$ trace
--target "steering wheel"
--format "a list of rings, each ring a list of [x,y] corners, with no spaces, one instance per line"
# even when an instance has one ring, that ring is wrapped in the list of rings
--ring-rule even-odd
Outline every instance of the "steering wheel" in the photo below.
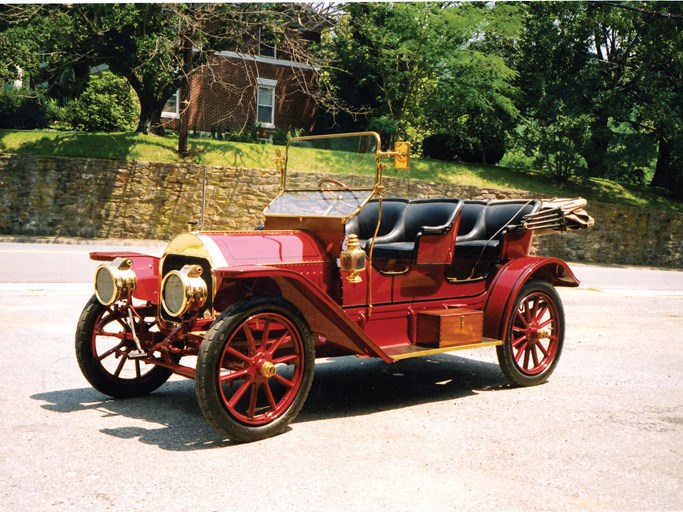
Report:
[[[358,207],[344,200],[344,196],[336,193],[341,190],[351,192],[353,191],[343,182],[339,180],[331,178],[323,178],[318,181],[318,187],[322,193],[328,195],[332,199],[336,200],[336,202],[331,204],[325,211],[323,215],[328,215],[339,203],[349,208],[354,209]],[[338,189],[333,189],[326,187],[330,185],[334,185],[338,187]]]
[[[351,191],[351,190],[346,184],[339,180],[331,178],[323,178],[318,181],[318,186],[321,191],[326,192],[333,192],[333,190],[325,187],[326,184],[331,184],[336,185],[342,189],[342,190]]]

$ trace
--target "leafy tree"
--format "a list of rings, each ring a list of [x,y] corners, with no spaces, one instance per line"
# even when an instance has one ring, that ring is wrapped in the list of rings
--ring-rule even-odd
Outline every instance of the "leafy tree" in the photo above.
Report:
[[[633,93],[637,111],[636,122],[642,132],[647,133],[656,139],[658,150],[655,172],[650,185],[662,187],[679,196],[683,196],[683,6],[677,2],[648,2],[635,5],[628,4],[622,7],[642,19],[643,26],[641,49],[635,60],[636,72],[642,76],[638,87]]]
[[[199,69],[210,69],[217,61],[213,57],[217,51],[230,49],[252,54],[258,47],[259,27],[270,30],[279,47],[297,61],[312,62],[305,31],[300,29],[300,20],[305,19],[309,26],[317,26],[325,16],[307,5],[272,4],[141,4],[91,4],[14,6],[0,11],[0,28],[6,28],[4,35],[26,50],[14,60],[0,54],[0,69],[6,74],[19,67],[31,73],[38,73],[37,57],[41,51],[49,50],[49,68],[55,76],[71,66],[76,78],[84,76],[79,72],[104,63],[113,73],[128,80],[139,99],[141,113],[136,131],[163,133],[160,122],[161,111],[167,99]],[[191,66],[187,66],[186,51],[189,37],[192,50]],[[255,77],[252,69],[249,76]]]
[[[558,114],[552,124],[541,126],[532,122],[526,126],[527,136],[535,150],[534,155],[534,160],[536,167],[547,172],[560,182],[566,182],[574,175],[583,173],[587,167],[587,163],[581,155],[590,142],[590,128],[591,118],[585,115],[581,116]]]
[[[510,83],[514,75],[501,56],[488,51],[480,51],[490,34],[509,35],[519,23],[508,23],[522,6],[512,5],[492,8],[486,5],[439,3],[355,3],[344,5],[344,12],[325,47],[335,67],[326,77],[337,85],[340,94],[347,103],[364,114],[364,126],[383,132],[389,138],[399,135],[419,143],[426,134],[441,132],[474,134],[475,146],[480,145],[494,126],[508,127],[516,112],[514,103],[508,99],[514,92]],[[505,121],[488,123],[482,119],[492,120],[500,116]],[[471,141],[461,141],[460,147],[472,146]],[[340,124],[350,123],[342,118]]]
[[[549,2],[530,4],[516,66],[520,73],[518,84],[525,94],[520,103],[524,116],[533,127],[529,133],[547,130],[549,138],[553,133],[573,134],[581,139],[573,140],[573,146],[580,150],[589,174],[639,182],[644,179],[643,167],[648,165],[654,144],[659,148],[653,184],[673,189],[676,176],[680,175],[677,159],[681,137],[681,57],[683,50],[680,4],[667,2]],[[589,122],[589,136],[586,143],[584,130],[566,130],[566,115]],[[527,136],[526,141],[533,144],[541,139]],[[539,147],[529,147],[533,152]]]

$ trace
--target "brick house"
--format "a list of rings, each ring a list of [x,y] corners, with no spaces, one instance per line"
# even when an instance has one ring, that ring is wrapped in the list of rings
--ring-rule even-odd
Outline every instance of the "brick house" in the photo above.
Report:
[[[190,132],[219,133],[230,131],[239,131],[251,127],[259,127],[259,137],[266,138],[276,129],[303,129],[308,132],[314,129],[317,116],[317,104],[311,93],[316,87],[318,68],[312,64],[297,62],[274,44],[265,44],[259,39],[258,48],[251,52],[223,51],[215,55],[210,64],[192,76],[189,112],[189,128]],[[175,93],[167,102],[162,113],[162,124],[168,129],[178,129],[180,114],[179,93]]]

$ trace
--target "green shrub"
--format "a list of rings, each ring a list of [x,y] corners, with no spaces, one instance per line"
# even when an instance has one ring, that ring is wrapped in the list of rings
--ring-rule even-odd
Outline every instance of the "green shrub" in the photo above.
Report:
[[[139,117],[139,107],[136,97],[126,79],[119,77],[108,71],[104,71],[89,78],[87,86],[81,95],[69,104],[70,121],[74,128],[85,131],[104,132],[129,131],[135,128]]]
[[[437,133],[428,136],[423,139],[422,146],[422,156],[428,158],[438,160],[447,161],[455,159],[456,155],[454,147],[454,140],[451,134],[445,133]]]
[[[6,89],[0,89],[0,128],[9,129],[33,129],[48,127],[48,120],[41,102],[40,98],[36,93],[23,89],[18,89],[11,87]]]
[[[586,174],[587,163],[581,155],[590,140],[590,117],[585,115],[573,116],[558,114],[549,124],[542,124],[536,121],[530,121],[524,126],[526,150],[533,153],[535,165],[552,176],[559,181],[566,182],[573,176]]]
[[[479,163],[495,165],[499,162],[505,153],[505,133],[488,133],[479,131],[474,127],[466,125],[455,126],[453,131],[448,133],[442,132],[433,134],[425,137],[422,143],[422,156],[438,160],[467,162],[468,163]]]

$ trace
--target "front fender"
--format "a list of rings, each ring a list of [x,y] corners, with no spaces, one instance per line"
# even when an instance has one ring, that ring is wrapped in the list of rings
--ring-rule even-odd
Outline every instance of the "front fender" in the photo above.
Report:
[[[283,297],[297,307],[307,321],[311,331],[324,338],[330,343],[343,347],[360,356],[373,356],[382,358],[385,362],[393,362],[392,358],[385,353],[325,292],[300,273],[287,268],[270,266],[243,266],[241,267],[227,267],[214,269],[213,273],[216,278],[217,290],[216,299],[221,293],[221,288],[236,280],[252,280],[262,278],[274,281]]]
[[[121,252],[90,252],[90,259],[103,262],[110,262],[117,258],[129,258],[132,262],[132,269],[136,276],[137,285],[132,297],[150,302],[154,304],[159,304],[159,264],[160,258],[158,257],[135,252],[119,251]]]
[[[540,279],[555,286],[576,287],[580,283],[569,267],[567,263],[557,258],[528,256],[514,260],[499,270],[489,290],[488,298],[485,305],[484,328],[484,336],[497,339],[504,339],[506,327],[517,295],[526,282],[531,279]]]

